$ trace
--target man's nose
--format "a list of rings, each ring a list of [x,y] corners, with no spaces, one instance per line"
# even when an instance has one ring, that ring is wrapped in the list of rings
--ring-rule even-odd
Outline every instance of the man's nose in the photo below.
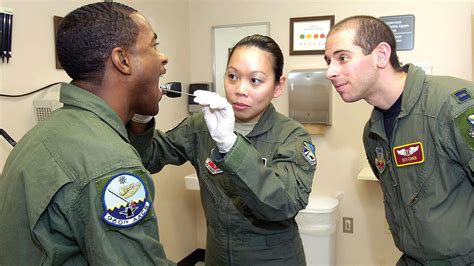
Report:
[[[339,70],[338,69],[334,64],[330,63],[328,66],[326,73],[326,77],[328,80],[332,80],[334,78],[339,74]]]

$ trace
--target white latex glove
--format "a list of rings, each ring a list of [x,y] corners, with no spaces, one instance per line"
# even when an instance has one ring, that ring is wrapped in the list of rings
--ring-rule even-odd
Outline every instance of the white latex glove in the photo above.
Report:
[[[234,127],[235,119],[233,110],[231,105],[227,102],[226,98],[222,97],[218,94],[213,92],[201,90],[198,90],[193,93],[195,95],[194,102],[201,105],[205,120],[210,134],[216,143],[217,146],[220,153],[228,153],[236,141],[237,136],[234,132]]]
[[[138,123],[148,123],[153,117],[153,116],[137,114],[134,114],[134,115],[131,120]]]

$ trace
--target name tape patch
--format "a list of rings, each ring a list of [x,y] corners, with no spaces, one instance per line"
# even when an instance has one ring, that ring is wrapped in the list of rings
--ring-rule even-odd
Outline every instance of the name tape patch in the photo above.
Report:
[[[421,142],[414,142],[416,143],[411,143],[399,146],[393,148],[393,153],[397,167],[401,167],[416,164],[420,164],[424,162],[424,155],[423,146]]]

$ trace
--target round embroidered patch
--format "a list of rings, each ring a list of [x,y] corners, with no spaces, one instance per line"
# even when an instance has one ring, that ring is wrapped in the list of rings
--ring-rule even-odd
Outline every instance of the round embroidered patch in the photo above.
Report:
[[[105,211],[102,215],[102,220],[108,224],[119,227],[129,227],[138,223],[144,219],[150,209],[151,203],[148,199],[148,193],[147,188],[140,177],[127,173],[122,173],[111,178],[104,187],[102,193],[102,198],[103,206]]]

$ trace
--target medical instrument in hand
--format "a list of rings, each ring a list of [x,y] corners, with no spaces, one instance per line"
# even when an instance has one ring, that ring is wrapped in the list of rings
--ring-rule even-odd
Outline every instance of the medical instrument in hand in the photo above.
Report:
[[[179,97],[184,94],[185,95],[191,96],[195,97],[195,95],[187,93],[181,91],[181,83],[179,82],[170,82],[160,86],[160,88],[163,92],[163,94],[171,98]]]

